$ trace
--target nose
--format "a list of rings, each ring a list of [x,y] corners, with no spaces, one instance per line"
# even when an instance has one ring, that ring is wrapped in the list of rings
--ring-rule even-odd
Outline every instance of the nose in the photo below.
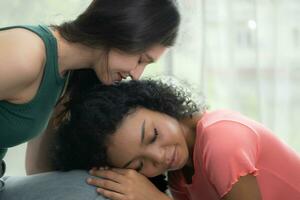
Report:
[[[134,69],[129,72],[131,73],[129,73],[133,81],[134,80],[138,80],[141,76],[144,71],[145,67],[145,65],[138,65],[138,66],[134,68]]]

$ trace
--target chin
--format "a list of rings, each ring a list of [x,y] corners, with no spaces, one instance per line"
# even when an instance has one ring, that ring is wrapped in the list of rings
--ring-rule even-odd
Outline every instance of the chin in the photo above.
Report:
[[[113,81],[111,80],[104,79],[100,79],[101,83],[105,85],[112,85],[113,83]]]
[[[102,84],[107,85],[111,85],[115,82],[113,78],[114,77],[112,77],[108,75],[103,74],[105,75],[101,76],[97,75],[98,79],[100,80]]]

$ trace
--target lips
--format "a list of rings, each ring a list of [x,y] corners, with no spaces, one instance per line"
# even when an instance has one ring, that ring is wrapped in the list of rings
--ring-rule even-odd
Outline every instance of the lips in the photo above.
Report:
[[[170,154],[170,155],[167,159],[167,165],[169,170],[174,169],[176,167],[177,155],[176,157],[177,153],[177,149],[176,146],[174,146],[171,151]]]
[[[123,80],[124,79],[126,79],[126,76],[125,76],[119,72],[115,74],[118,76],[115,77],[114,82],[117,83]]]

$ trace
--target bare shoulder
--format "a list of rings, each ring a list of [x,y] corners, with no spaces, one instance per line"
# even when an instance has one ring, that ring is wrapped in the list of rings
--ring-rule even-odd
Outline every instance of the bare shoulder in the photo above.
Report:
[[[14,29],[6,30],[0,32],[0,47],[1,65],[8,65],[20,70],[23,72],[28,72],[33,73],[40,70],[44,66],[40,65],[44,62],[45,56],[45,47],[43,42],[41,38],[34,33],[25,29],[18,28]]]
[[[250,174],[248,174],[248,175],[240,177],[238,181],[234,184],[231,190],[231,191],[222,198],[222,200],[262,200],[261,195],[258,183],[256,177]]]
[[[25,29],[17,28],[16,29],[12,29],[0,31],[0,93],[0,99],[5,99],[12,95],[19,90],[26,88],[26,86],[31,84],[36,80],[44,66],[45,58],[45,47],[43,42],[39,36],[32,32]]]

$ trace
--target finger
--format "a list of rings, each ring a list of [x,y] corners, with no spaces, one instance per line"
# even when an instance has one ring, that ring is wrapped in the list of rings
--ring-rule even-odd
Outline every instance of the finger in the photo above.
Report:
[[[126,169],[116,168],[112,168],[111,171],[113,171],[124,176],[124,177],[128,177],[125,179],[131,178],[129,177],[134,178],[139,177],[141,176],[146,177],[145,175],[141,173],[136,171],[137,170],[131,169]]]
[[[124,180],[124,176],[122,174],[115,172],[111,170],[91,170],[90,173],[91,175],[103,178],[112,180],[119,183],[123,181],[121,180]]]
[[[115,182],[108,179],[102,179],[88,178],[87,180],[88,184],[105,189],[120,193],[124,194],[126,188],[123,187],[127,187]]]
[[[125,196],[121,194],[116,192],[100,188],[97,188],[97,192],[103,196],[111,200],[119,200],[126,199],[123,197]]]
[[[136,170],[132,169],[128,169],[116,168],[112,168],[111,171],[113,171],[117,173],[125,176],[126,175],[134,174],[138,173]]]

